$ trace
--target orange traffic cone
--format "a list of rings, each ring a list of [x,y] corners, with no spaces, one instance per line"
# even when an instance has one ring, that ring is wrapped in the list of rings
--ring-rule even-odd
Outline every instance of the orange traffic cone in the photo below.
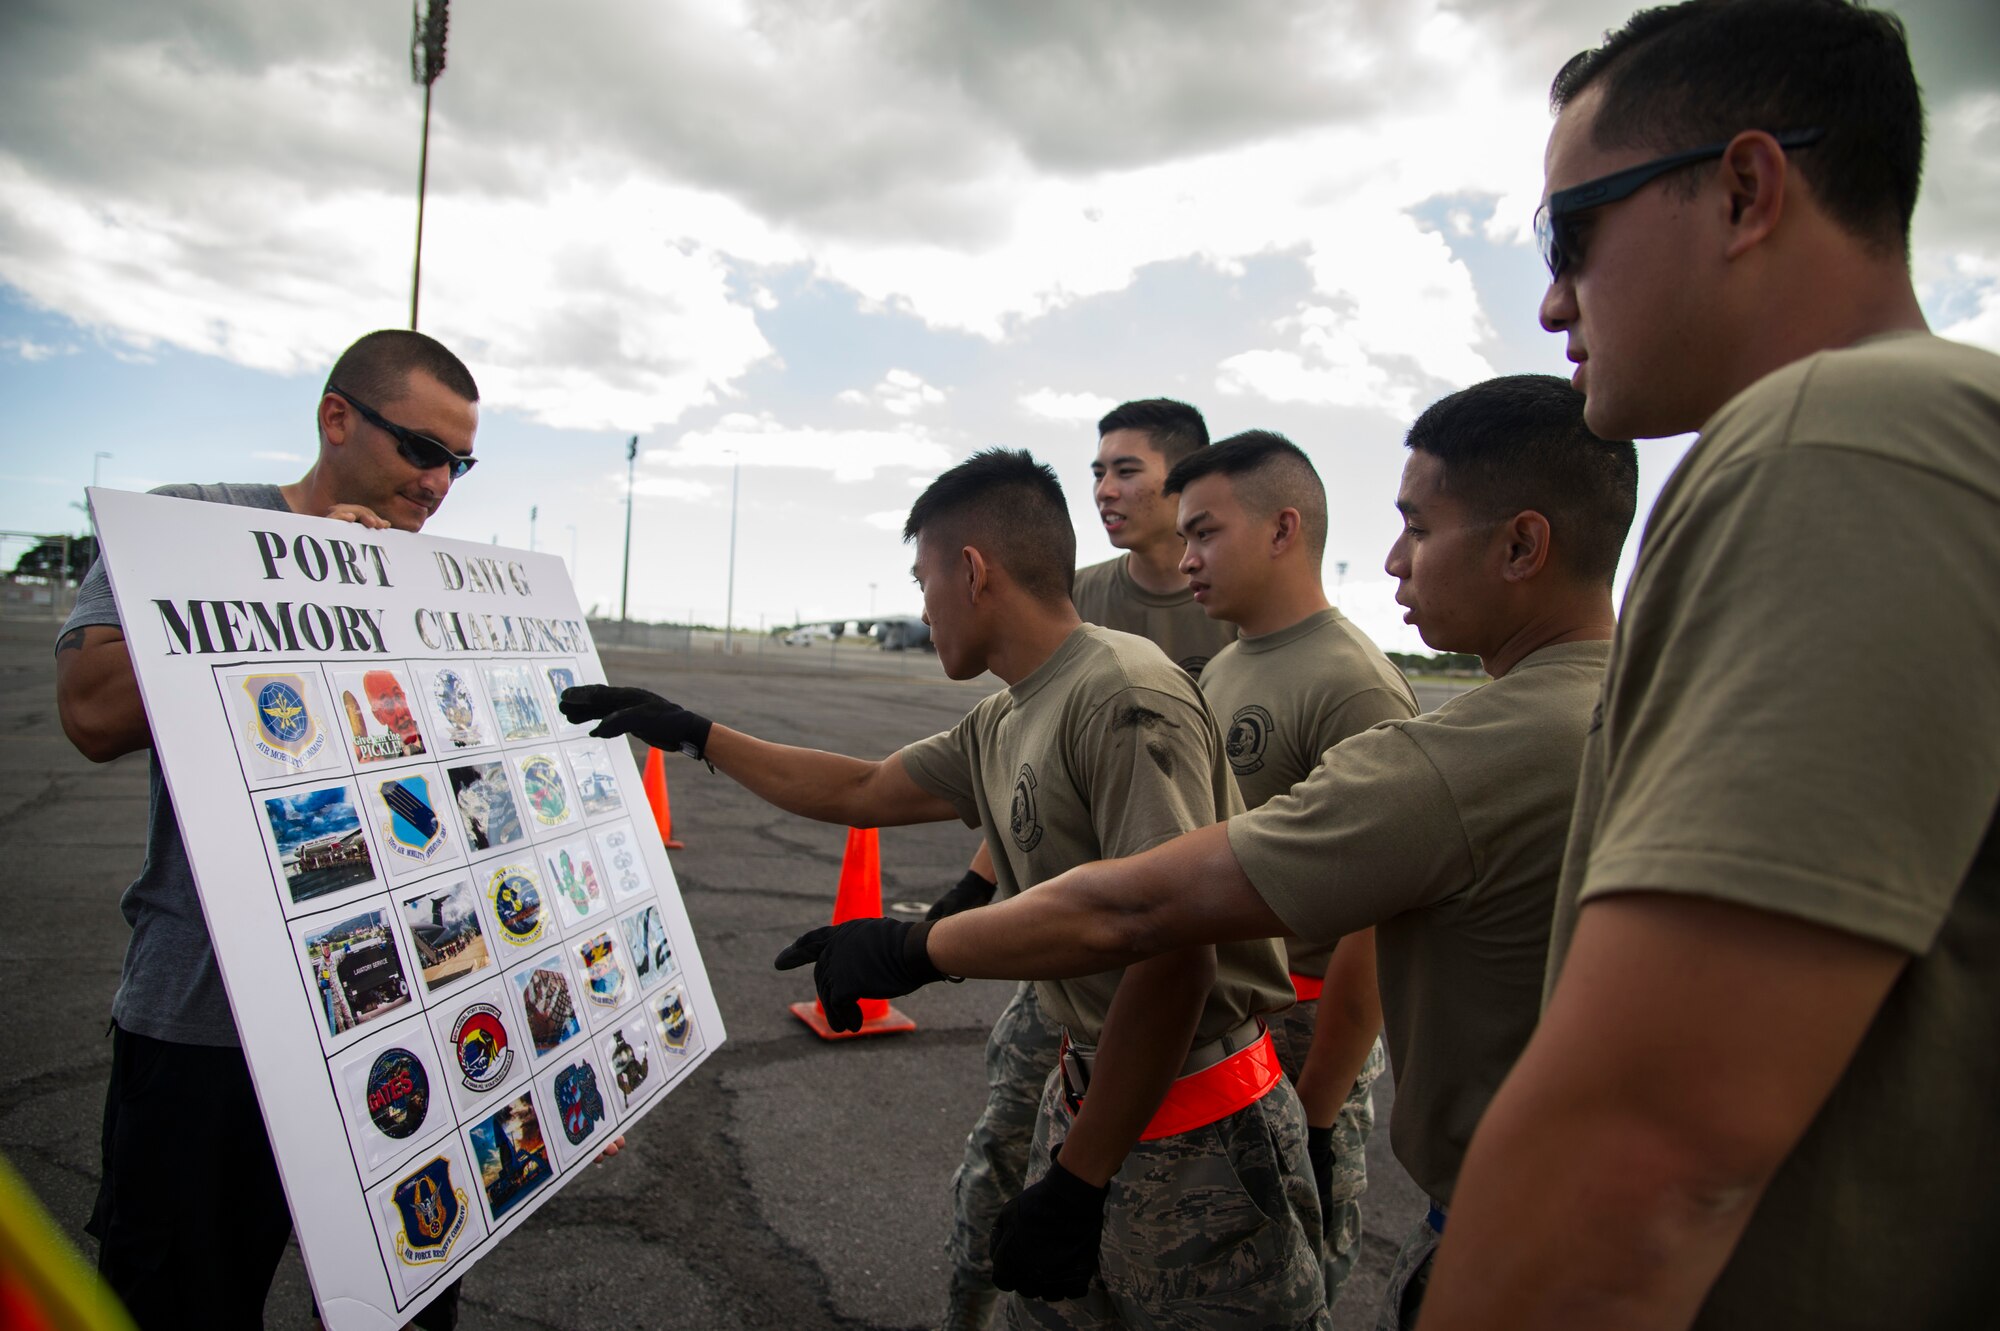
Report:
[[[663,752],[655,748],[649,748],[643,776],[643,786],[665,848],[671,850],[683,849],[685,845],[673,837],[671,812],[665,776]]]
[[[879,840],[877,828],[849,829],[832,921],[835,926],[852,919],[878,918],[882,915]],[[883,999],[859,999],[863,1021],[859,1031],[839,1032],[832,1029],[819,1000],[789,1004],[790,1011],[823,1039],[835,1040],[915,1030],[915,1022]]]

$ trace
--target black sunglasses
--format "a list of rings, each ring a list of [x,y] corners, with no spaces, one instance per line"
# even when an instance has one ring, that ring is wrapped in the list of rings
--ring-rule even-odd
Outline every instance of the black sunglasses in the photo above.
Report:
[[[1658,158],[1551,194],[1537,211],[1534,220],[1535,239],[1553,280],[1582,252],[1571,221],[1578,214],[1627,198],[1649,182],[1680,167],[1725,155],[1733,139]],[[1775,140],[1782,148],[1791,149],[1813,145],[1825,135],[1822,128],[1776,133]]]
[[[328,391],[341,397],[358,411],[366,421],[390,435],[395,441],[399,455],[412,465],[424,470],[448,466],[452,481],[460,480],[476,463],[476,457],[456,453],[440,441],[391,422],[369,406],[338,386],[329,386]]]

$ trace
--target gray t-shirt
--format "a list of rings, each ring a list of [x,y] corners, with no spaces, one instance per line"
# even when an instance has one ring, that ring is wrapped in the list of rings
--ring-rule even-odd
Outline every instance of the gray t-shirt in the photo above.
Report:
[[[204,1046],[234,1046],[240,1043],[218,969],[170,796],[156,753],[150,755],[150,801],[147,858],[139,875],[122,896],[121,910],[133,930],[111,1014],[121,1029],[156,1039]],[[289,512],[280,488],[269,484],[171,484],[150,492],[157,495]],[[101,558],[88,572],[62,632],[93,626],[123,627]]]

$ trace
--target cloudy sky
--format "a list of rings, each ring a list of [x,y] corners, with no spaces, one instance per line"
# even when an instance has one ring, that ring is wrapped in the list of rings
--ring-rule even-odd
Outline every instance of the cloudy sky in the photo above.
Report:
[[[723,617],[733,460],[741,461],[737,623],[915,609],[899,527],[910,500],[934,473],[981,446],[1026,446],[1056,466],[1070,492],[1084,561],[1111,554],[1088,506],[1095,417],[1122,398],[1171,394],[1199,404],[1217,436],[1255,426],[1283,430],[1310,451],[1329,483],[1343,604],[1387,645],[1414,648],[1382,576],[1403,428],[1427,401],[1497,372],[1567,372],[1560,345],[1534,322],[1544,273],[1529,243],[1553,69],[1628,12],[1603,0],[1229,0],[960,3],[896,0],[551,5],[461,0],[434,100],[421,326],[463,354],[483,387],[482,467],[452,494],[430,531],[527,547],[572,555],[582,602],[617,613],[627,437],[640,435],[631,606],[635,618]],[[183,480],[295,480],[311,457],[317,388],[333,355],[364,330],[407,323],[421,93],[408,74],[409,9],[400,0],[312,6],[251,0],[10,0],[0,23],[0,528],[80,531],[76,502],[95,465],[119,489]],[[1930,106],[1931,148],[1914,244],[1920,291],[1934,329],[2000,350],[2000,9],[1986,0],[1901,0]],[[1641,449],[1647,503],[1683,448],[1666,441]]]

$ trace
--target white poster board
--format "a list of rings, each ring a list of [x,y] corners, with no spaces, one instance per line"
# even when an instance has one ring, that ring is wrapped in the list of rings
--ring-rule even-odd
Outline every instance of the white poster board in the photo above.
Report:
[[[143,698],[321,1313],[331,1331],[395,1329],[503,1239],[724,1042],[724,1025],[626,743],[592,740],[554,706],[563,686],[606,679],[561,560],[549,556],[249,508],[92,489],[93,515]]]

